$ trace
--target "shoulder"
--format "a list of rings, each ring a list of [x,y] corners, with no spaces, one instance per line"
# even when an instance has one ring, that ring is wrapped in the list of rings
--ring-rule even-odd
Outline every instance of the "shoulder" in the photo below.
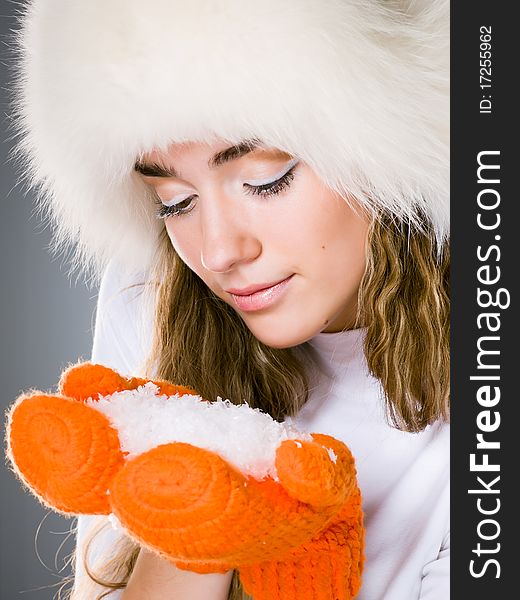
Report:
[[[142,309],[147,298],[146,290],[149,284],[146,272],[130,272],[117,262],[112,259],[108,264],[102,276],[98,297],[98,312],[109,313],[112,318],[116,318],[121,315],[121,311],[125,314],[135,313]]]
[[[111,562],[113,567],[108,569],[112,571],[117,570],[117,561],[121,560],[123,556],[128,556],[128,550],[132,544],[121,530],[113,527],[108,515],[80,515],[77,519],[74,570],[74,584],[71,599],[98,598],[102,593],[107,599],[114,600],[119,599],[122,593],[121,589],[110,591],[88,575],[86,568],[97,577],[104,577],[104,571]]]
[[[138,375],[150,349],[154,310],[150,284],[145,273],[138,272],[130,273],[124,270],[117,262],[111,261],[102,276],[97,301],[93,344],[91,360],[117,370],[125,375]]]
[[[107,515],[92,515],[82,514],[77,517],[76,539],[77,547],[79,551],[77,559],[79,563],[77,567],[78,572],[84,572],[84,558],[86,557],[89,565],[93,565],[101,559],[106,560],[110,558],[116,543],[122,538],[123,534],[121,530],[116,530],[111,524]],[[88,547],[88,556],[86,556],[87,545]]]

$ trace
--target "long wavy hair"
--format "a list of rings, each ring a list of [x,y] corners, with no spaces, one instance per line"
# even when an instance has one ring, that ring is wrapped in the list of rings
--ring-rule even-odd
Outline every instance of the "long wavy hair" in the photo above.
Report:
[[[381,214],[372,220],[367,238],[366,267],[358,294],[358,312],[355,327],[366,327],[364,352],[371,373],[380,381],[384,393],[389,424],[404,431],[418,432],[438,420],[449,421],[449,246],[438,247],[432,231],[425,227],[420,231]],[[254,337],[236,311],[210,291],[200,279],[178,257],[164,229],[149,280],[142,289],[154,298],[155,314],[151,351],[146,364],[144,376],[157,377],[193,387],[205,398],[226,397],[236,403],[247,402],[281,421],[287,415],[295,415],[308,400],[309,386],[304,357],[306,344],[286,349],[275,349],[265,345]],[[139,553],[139,546],[125,537],[109,561],[94,568],[88,564],[88,551],[92,542],[104,527],[111,525],[102,517],[86,538],[76,555],[81,556],[88,576],[71,593],[68,600],[100,600],[114,589],[125,588]],[[228,600],[248,600],[235,570]]]

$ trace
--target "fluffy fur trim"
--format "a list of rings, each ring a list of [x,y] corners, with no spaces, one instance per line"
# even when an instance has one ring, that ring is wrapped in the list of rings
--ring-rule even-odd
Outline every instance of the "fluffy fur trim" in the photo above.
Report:
[[[54,224],[54,249],[74,248],[73,264],[98,274],[112,256],[138,271],[149,266],[162,224],[155,218],[153,202],[132,169],[137,157],[154,148],[164,149],[172,142],[258,139],[305,160],[333,190],[358,197],[370,210],[382,209],[421,228],[426,222],[441,244],[447,240],[449,229],[449,0],[264,0],[255,3],[242,0],[84,0],[32,0],[27,3],[17,37],[19,55],[15,107],[19,141],[16,151],[30,186],[38,190],[39,203]]]

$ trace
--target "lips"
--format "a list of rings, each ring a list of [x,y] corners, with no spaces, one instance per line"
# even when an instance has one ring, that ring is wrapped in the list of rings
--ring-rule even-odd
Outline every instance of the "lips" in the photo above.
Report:
[[[254,284],[245,288],[240,289],[238,288],[230,288],[225,291],[234,295],[243,296],[250,295],[261,290],[267,289],[276,285],[289,278],[285,278],[270,283],[258,284]]]
[[[280,299],[284,294],[290,283],[294,274],[289,277],[273,284],[266,288],[257,289],[260,286],[256,286],[256,292],[245,294],[237,294],[231,293],[234,303],[240,310],[248,312],[260,310],[272,305]],[[242,292],[249,289],[254,289],[254,286],[240,290]]]

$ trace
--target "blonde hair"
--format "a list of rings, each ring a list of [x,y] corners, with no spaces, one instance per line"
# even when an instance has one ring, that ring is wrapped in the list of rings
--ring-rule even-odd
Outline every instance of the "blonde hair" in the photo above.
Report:
[[[417,432],[439,419],[449,421],[449,247],[438,248],[432,230],[407,227],[382,214],[371,222],[368,238],[367,264],[358,295],[358,312],[356,324],[367,328],[364,351],[371,373],[380,380],[386,400],[388,419],[393,426],[406,431]],[[304,344],[299,347],[282,349],[268,347],[254,337],[234,309],[211,292],[178,256],[164,229],[152,270],[150,291],[156,300],[152,349],[146,365],[146,376],[158,377],[195,388],[205,398],[226,397],[236,403],[246,402],[269,413],[274,419],[283,420],[284,416],[296,414],[307,401],[309,384],[304,365]],[[91,600],[95,584],[111,589],[124,588],[130,576],[140,548],[128,539],[95,574],[87,565],[87,548],[100,530],[96,527],[80,549],[89,579],[73,590],[69,600]],[[248,600],[235,570],[228,600]],[[102,599],[107,592],[98,594],[96,600]]]

